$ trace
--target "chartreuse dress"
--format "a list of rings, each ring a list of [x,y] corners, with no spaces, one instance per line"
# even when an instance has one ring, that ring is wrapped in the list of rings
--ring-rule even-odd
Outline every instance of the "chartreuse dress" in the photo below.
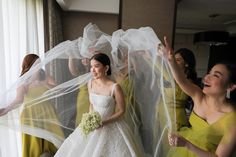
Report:
[[[171,88],[165,88],[164,91],[165,97],[165,101],[166,105],[165,106],[162,100],[158,105],[157,103],[156,112],[155,125],[154,129],[154,133],[153,138],[154,136],[154,141],[157,141],[161,138],[156,136],[157,134],[161,134],[156,132],[162,132],[165,134],[164,135],[161,142],[161,147],[162,147],[159,153],[163,156],[166,156],[170,148],[167,137],[168,130],[167,125],[168,121],[166,112],[168,112],[170,116],[170,119],[172,123],[172,128],[174,131],[179,129],[184,126],[189,126],[189,124],[186,113],[185,109],[185,105],[187,102],[188,97],[180,88],[176,83],[175,89]]]
[[[64,134],[61,128],[53,123],[44,123],[43,119],[50,119],[54,121],[55,123],[59,123],[58,119],[55,113],[54,109],[49,101],[43,102],[39,104],[35,105],[32,105],[32,103],[26,103],[38,97],[43,93],[48,90],[46,87],[42,86],[38,87],[29,87],[28,91],[24,98],[24,103],[25,105],[22,111],[21,116],[21,125],[24,126],[32,128],[34,127],[36,128],[38,127],[47,131],[52,132],[60,137],[64,137]],[[54,144],[44,139],[38,137],[23,133],[22,136],[22,156],[25,157],[39,157],[41,154],[46,153],[52,154],[52,155],[56,153],[57,149]],[[42,114],[42,113],[46,113],[47,114]],[[47,115],[46,117],[44,116]]]
[[[178,129],[184,126],[189,126],[189,124],[185,108],[186,102],[187,104],[188,97],[181,89],[176,83],[175,88],[176,89],[170,88],[165,88],[164,90],[165,96],[166,106],[171,118],[172,122],[174,122],[176,123],[172,126],[176,128],[177,131]],[[164,105],[162,101],[161,102],[161,103],[157,105],[157,120],[158,118],[161,122],[159,123],[164,123],[159,127],[164,127],[166,124],[166,115]]]
[[[138,130],[140,125],[139,114],[138,107],[134,98],[134,85],[132,79],[128,75],[123,78],[119,80],[117,80],[117,82],[121,87],[124,95],[126,107],[126,111],[124,117],[126,122],[130,127],[133,132],[137,133]]]
[[[80,87],[77,97],[77,107],[76,122],[76,127],[80,124],[82,117],[83,113],[89,112],[89,95],[88,91],[87,84],[83,85],[82,87]]]
[[[182,127],[178,133],[188,140],[193,144],[204,150],[211,152],[215,152],[219,143],[220,143],[223,136],[226,135],[227,137],[227,132],[233,127],[235,127],[236,117],[236,112],[234,111],[232,112],[226,113],[225,115],[218,120],[212,124],[208,124],[205,120],[198,116],[196,113],[192,112],[190,116],[190,121],[191,127]],[[187,149],[188,148],[182,147],[172,147],[168,154],[168,157],[197,157],[197,155]],[[232,139],[226,138],[225,143],[229,142]]]
[[[168,124],[171,122],[173,132],[178,130],[182,127],[185,126],[189,126],[188,118],[186,113],[185,106],[188,100],[188,97],[178,85],[179,84],[175,84],[175,88],[174,89],[170,82],[167,82],[170,80],[170,76],[168,72],[165,70],[163,71],[164,85],[164,89],[162,95],[164,99],[161,99],[159,103],[158,101],[156,107],[156,112],[153,136],[154,144],[153,148],[155,151],[156,144],[155,142],[159,141],[161,138],[161,145],[158,154],[164,157],[166,156],[170,148],[168,141],[167,134],[170,128],[169,128]],[[161,69],[161,67],[160,63],[157,63],[155,67],[157,71],[157,73],[160,73]],[[157,135],[163,135],[162,137],[158,137]],[[169,119],[167,119],[169,114]]]
[[[170,117],[172,122],[175,122],[172,124],[174,130],[178,130],[180,127],[187,126],[189,125],[188,120],[187,114],[186,113],[185,106],[188,100],[188,95],[186,95],[178,85],[179,84],[175,84],[175,90],[170,84],[170,82],[166,82],[164,81],[164,92],[163,94],[165,101],[167,109],[171,117]],[[161,124],[160,125],[161,128],[165,126],[167,121],[166,116],[165,107],[163,101],[157,103],[157,115],[156,117]],[[164,69],[163,74],[164,80],[166,79],[169,80],[170,78],[169,73],[165,70]],[[155,67],[156,67],[156,70],[160,71],[160,67],[161,67],[160,63],[157,63]]]

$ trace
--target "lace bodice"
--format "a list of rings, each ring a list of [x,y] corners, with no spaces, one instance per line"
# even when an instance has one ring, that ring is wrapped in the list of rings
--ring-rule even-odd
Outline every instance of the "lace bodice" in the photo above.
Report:
[[[103,120],[108,117],[112,115],[115,111],[115,100],[113,96],[114,91],[115,87],[117,84],[115,83],[113,84],[111,94],[109,95],[105,95],[97,94],[93,91],[92,86],[90,81],[91,88],[89,92],[89,98],[91,103],[92,103],[94,111],[95,111],[99,112]]]
[[[89,95],[90,101],[93,105],[94,110],[99,112],[102,118],[102,120],[110,116],[114,113],[115,109],[115,101],[113,97],[112,96],[108,96],[96,94],[94,93],[90,93]]]

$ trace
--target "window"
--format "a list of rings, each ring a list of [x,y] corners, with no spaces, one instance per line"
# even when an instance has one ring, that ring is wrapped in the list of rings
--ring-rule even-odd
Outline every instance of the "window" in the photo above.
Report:
[[[33,53],[37,54],[42,58],[44,54],[44,50],[43,9],[43,0],[0,0],[0,56],[0,73],[1,71],[0,80],[0,95],[7,89],[16,81],[20,74],[21,67],[21,63],[25,55],[29,53]],[[7,156],[12,156],[16,157],[21,156],[20,139],[20,134],[9,130],[4,129],[0,125],[0,157]],[[4,106],[5,104],[0,104],[0,109]]]

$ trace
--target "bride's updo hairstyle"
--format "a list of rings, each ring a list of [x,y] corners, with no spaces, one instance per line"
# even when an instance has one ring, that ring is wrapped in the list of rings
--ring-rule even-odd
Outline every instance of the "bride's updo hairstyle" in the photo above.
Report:
[[[107,75],[111,75],[111,71],[110,60],[108,56],[106,54],[102,53],[97,53],[92,57],[91,57],[90,61],[93,59],[101,63],[105,66],[107,66],[108,64],[109,68],[107,72]]]

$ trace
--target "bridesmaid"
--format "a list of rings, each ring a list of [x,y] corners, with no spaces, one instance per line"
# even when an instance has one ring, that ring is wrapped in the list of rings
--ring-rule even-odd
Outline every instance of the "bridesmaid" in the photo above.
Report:
[[[168,87],[168,83],[164,90],[166,94],[167,99],[166,102],[168,105],[170,111],[175,110],[176,114],[177,115],[170,120],[176,120],[176,121],[175,125],[177,131],[180,127],[185,126],[189,126],[187,115],[185,108],[189,100],[189,96],[180,88],[178,84],[175,85],[175,90],[172,89],[172,87]],[[180,48],[182,49],[177,50],[174,55],[174,59],[176,60],[176,64],[182,72],[183,72],[186,79],[194,84],[197,80],[197,74],[195,69],[196,65],[196,62],[194,54],[191,50],[184,48]],[[162,114],[165,112],[163,108],[164,105],[160,104],[158,104],[157,111],[157,120],[159,121],[164,118],[161,118],[166,116]],[[165,76],[168,80],[168,74],[164,71],[164,78]],[[173,107],[174,101],[174,93],[175,95],[175,109]],[[165,124],[162,124],[162,128],[163,128]],[[161,121],[164,122],[165,120]]]
[[[31,130],[35,127],[42,127],[39,129],[48,131],[53,132],[61,137],[64,137],[64,133],[60,127],[51,123],[44,123],[44,121],[39,121],[39,119],[49,119],[57,121],[59,123],[58,119],[54,110],[49,101],[45,101],[36,105],[32,105],[33,100],[39,97],[45,92],[56,85],[55,81],[50,77],[45,74],[44,70],[40,69],[36,74],[31,82],[26,82],[18,87],[16,97],[6,108],[0,109],[0,116],[6,114],[10,111],[17,107],[20,104],[24,104],[23,109],[20,116],[21,120],[21,126],[23,127],[30,128]],[[22,156],[25,157],[53,156],[57,150],[56,146],[52,143],[42,138],[34,136],[34,131],[32,135],[31,133],[27,134],[23,133],[22,136]],[[24,58],[22,65],[22,69],[21,76],[28,72],[30,69],[36,62],[40,58],[34,54],[27,54]]]
[[[186,48],[181,48],[176,51],[174,56],[177,64],[184,72],[185,76],[189,82],[196,83],[197,81],[196,64],[196,60],[193,52],[190,50]],[[175,100],[176,102],[176,109],[175,107],[176,115],[176,129],[179,130],[179,128],[185,126],[189,126],[188,118],[187,115],[186,110],[186,106],[190,100],[189,101],[189,96],[176,84],[175,94],[176,94]]]
[[[134,83],[132,73],[133,75],[134,71],[132,68],[133,67],[128,68],[129,64],[132,65],[129,63],[128,56],[128,52],[123,52],[123,53],[119,59],[124,62],[123,63],[122,65],[123,65],[118,74],[115,75],[115,79],[116,81],[121,87],[124,94],[125,101],[126,107],[126,111],[124,116],[125,120],[128,124],[135,136],[139,136],[140,123],[140,117],[138,108],[138,104],[136,102],[134,94]],[[138,138],[140,137],[135,137]]]
[[[79,88],[79,91],[77,95],[77,106],[76,122],[75,127],[77,127],[81,121],[82,115],[84,113],[88,112],[89,110],[89,100],[87,84],[85,84]],[[80,63],[77,63],[78,60],[71,57],[70,55],[68,64],[69,68],[70,71],[73,76],[78,76],[86,73],[89,72],[89,60],[88,58],[84,58],[80,60],[79,59]]]
[[[177,65],[176,61],[175,61],[173,52],[168,43],[166,38],[164,38],[165,42],[165,48],[162,55],[167,59],[173,75],[180,88],[193,99],[194,105],[193,110],[190,117],[190,121],[191,127],[183,127],[176,133],[171,133],[168,135],[169,139],[169,144],[174,147],[169,152],[168,156],[170,157],[177,156],[194,157],[198,156],[205,157],[228,157],[232,156],[235,149],[236,143],[236,125],[235,127],[236,116],[235,103],[231,101],[230,97],[230,93],[234,91],[236,87],[236,65],[231,63],[225,62],[217,63],[205,77],[203,81],[204,85],[203,89],[200,88],[187,79],[184,74]]]

